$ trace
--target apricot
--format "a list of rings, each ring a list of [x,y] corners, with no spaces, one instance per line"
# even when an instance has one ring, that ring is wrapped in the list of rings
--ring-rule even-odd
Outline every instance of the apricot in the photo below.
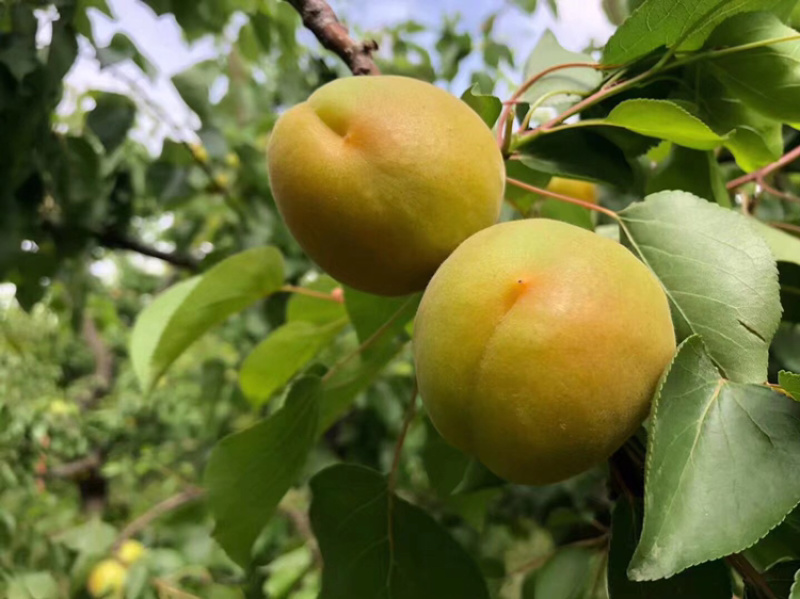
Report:
[[[126,583],[128,570],[125,565],[115,559],[107,559],[99,562],[92,570],[87,581],[87,589],[90,595],[95,598],[122,599],[124,588]]]
[[[590,182],[580,180],[558,177],[552,177],[547,186],[548,190],[556,193],[580,199],[587,202],[597,204],[597,194],[596,185]]]
[[[548,484],[568,478],[604,461],[634,433],[648,413],[651,397],[676,348],[668,301],[658,279],[622,245],[581,228],[558,221],[535,219],[509,222],[490,227],[469,238],[442,264],[426,289],[414,325],[414,350],[419,391],[433,423],[448,443],[477,458],[500,477],[521,484]]]
[[[289,229],[308,256],[336,279],[362,291],[384,295],[403,295],[423,289],[441,262],[468,236],[497,222],[503,196],[505,176],[503,160],[491,131],[470,107],[457,98],[431,84],[400,76],[342,78],[326,84],[278,119],[268,144],[268,167],[271,188],[279,210]]]

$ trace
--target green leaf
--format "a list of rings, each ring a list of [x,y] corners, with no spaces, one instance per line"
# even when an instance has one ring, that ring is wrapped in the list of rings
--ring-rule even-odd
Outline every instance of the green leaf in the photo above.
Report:
[[[677,338],[682,340],[696,333],[701,334],[714,361],[730,379],[740,382],[761,382],[766,379],[769,344],[779,324],[781,310],[776,266],[768,247],[743,215],[720,207],[685,192],[671,191],[654,194],[620,212],[621,237],[660,279],[669,299]]]
[[[276,248],[268,246],[250,249],[230,257],[216,265],[201,276],[195,277],[175,285],[157,298],[138,316],[130,339],[130,352],[134,370],[143,388],[148,391],[179,355],[204,333],[230,316],[279,289],[283,280],[283,259]]]
[[[429,419],[425,418],[425,444],[422,450],[421,455],[426,474],[430,485],[440,497],[446,497],[450,495],[462,479],[466,468],[470,461],[470,457],[450,445],[443,439]]]
[[[779,385],[796,400],[800,401],[800,374],[798,374],[786,371],[779,371]],[[797,531],[800,532],[800,527]]]
[[[533,104],[547,94],[554,94],[541,102],[541,106],[557,106],[562,107],[566,104],[573,103],[580,99],[580,94],[589,92],[599,86],[602,80],[602,74],[597,70],[590,67],[571,67],[557,70],[544,76],[535,83],[521,96],[521,100]],[[549,68],[558,65],[570,63],[595,63],[591,56],[566,50],[560,45],[556,37],[550,30],[546,30],[528,58],[523,71],[523,82]],[[555,92],[572,92],[560,94]]]
[[[364,597],[403,599],[489,599],[489,594],[479,569],[462,547],[425,512],[394,495],[388,488],[386,478],[377,472],[355,465],[335,465],[315,476],[310,483],[313,495],[310,517],[325,562],[320,599],[348,599]]]
[[[591,128],[582,127],[553,132],[541,135],[519,147],[518,151],[522,154],[522,163],[534,170],[549,174],[598,182],[607,182],[623,190],[630,189],[634,182],[634,174],[631,166],[620,148]]]
[[[798,569],[794,577],[794,581],[791,587],[789,599],[800,599],[800,569]]]
[[[421,299],[421,293],[410,296],[396,297],[383,297],[366,293],[347,287],[345,291],[345,307],[358,335],[358,339],[362,343],[368,342],[374,335],[387,329],[382,341],[373,342],[364,350],[367,355],[375,350],[376,345],[381,342],[388,342],[403,330],[408,322],[412,318]]]
[[[780,4],[782,0],[647,0],[618,28],[605,47],[603,55],[603,64],[625,64],[642,57],[661,46],[674,47],[679,44],[682,50],[693,50],[700,47],[716,25],[735,14],[748,11],[769,10]]]
[[[629,569],[630,578],[642,581],[669,577],[691,566],[741,551],[755,543],[781,522],[800,500],[800,479],[796,476],[800,463],[800,404],[763,386],[736,383],[721,377],[717,368],[706,352],[700,337],[694,336],[682,343],[655,399],[651,417],[645,477],[645,514],[642,535]]]
[[[104,93],[97,97],[95,108],[87,115],[86,124],[98,138],[108,153],[113,152],[125,139],[129,130],[134,122],[136,107],[132,100],[126,96],[118,94]]]
[[[505,484],[505,481],[493,473],[476,458],[470,458],[463,473],[463,476],[457,486],[453,490],[453,494],[458,495],[501,486]]]
[[[422,294],[416,294],[400,298],[386,298],[368,294],[347,288],[345,292],[345,301],[348,313],[357,331],[361,346],[335,363],[324,378],[322,410],[320,421],[320,432],[325,431],[345,413],[357,396],[369,386],[383,369],[403,348],[409,339],[407,328],[414,315]]]
[[[252,545],[273,514],[280,500],[295,481],[305,463],[308,454],[317,436],[319,408],[320,380],[316,377],[304,377],[294,384],[283,408],[267,419],[243,431],[226,437],[216,445],[210,456],[204,479],[209,505],[216,521],[214,536],[229,555],[242,566],[249,565]]]
[[[77,553],[100,555],[107,553],[112,546],[118,535],[118,530],[98,517],[92,517],[88,522],[62,532],[57,535],[56,540]]]
[[[646,189],[648,194],[664,190],[680,190],[688,192],[725,207],[730,207],[731,203],[716,156],[710,151],[699,151],[676,145],[672,149],[667,159],[659,165],[647,181]]]
[[[783,308],[782,319],[793,322],[800,322],[800,239],[793,236],[753,218],[750,222],[767,242],[773,255],[778,262],[781,301]]]
[[[783,153],[782,127],[780,122],[766,117],[751,109],[740,99],[728,91],[709,71],[708,66],[702,66],[694,79],[697,86],[697,97],[703,118],[717,133],[728,134],[724,146],[732,153],[737,164],[743,171],[750,172],[776,161]]]
[[[490,128],[493,127],[502,111],[502,102],[496,97],[489,94],[481,94],[476,83],[462,94],[461,99],[473,109]]]
[[[239,375],[239,385],[244,394],[253,406],[258,407],[267,402],[275,392],[284,386],[290,379],[313,359],[320,350],[331,342],[347,324],[346,317],[332,323],[320,326],[304,321],[289,322],[270,333],[268,337],[255,347],[242,364]]]
[[[18,574],[12,577],[8,581],[7,594],[7,599],[58,599],[61,595],[59,591],[59,585],[53,576],[48,572],[32,572],[30,573]]]
[[[195,65],[185,71],[174,76],[172,81],[180,95],[189,108],[195,112],[204,124],[211,120],[211,108],[209,96],[211,86],[219,72],[215,61],[207,61]]]
[[[763,46],[709,59],[707,64],[716,77],[735,95],[750,107],[770,118],[786,122],[800,122],[800,63],[796,60],[800,50],[800,38],[792,40]],[[797,31],[785,25],[774,15],[767,13],[737,15],[727,20],[714,31],[708,41],[708,47],[727,48],[773,39],[800,35]]]
[[[642,506],[638,502],[634,509],[625,499],[618,499],[612,514],[612,533],[608,564],[608,580],[609,596],[613,599],[730,599],[732,595],[730,579],[727,568],[722,561],[716,561],[691,568],[665,580],[638,582],[629,580],[626,571],[640,535],[642,519]]]
[[[531,575],[524,583],[523,599],[583,599],[589,587],[594,581],[592,570],[594,554],[591,550],[579,547],[568,547],[559,551],[538,570]]]
[[[609,124],[623,127],[640,134],[666,140],[690,148],[701,150],[710,150],[722,144],[726,139],[718,135],[699,119],[676,103],[668,100],[632,99],[623,102],[616,106],[605,119],[598,120],[598,124]]]
[[[772,592],[771,597],[792,599],[792,590],[796,585],[798,569],[800,566],[800,561],[791,561],[793,562],[778,563],[760,576]],[[761,584],[750,584],[746,580],[744,599],[759,599],[766,596]]]
[[[800,559],[800,510],[794,509],[779,526],[774,529],[764,538],[744,552],[745,557],[758,570],[763,572],[782,562]]]

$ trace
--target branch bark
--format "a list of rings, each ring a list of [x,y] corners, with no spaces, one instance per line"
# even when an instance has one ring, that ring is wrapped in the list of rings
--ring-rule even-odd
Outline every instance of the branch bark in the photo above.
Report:
[[[121,234],[110,231],[93,232],[93,234],[101,245],[110,249],[118,249],[132,251],[147,256],[159,259],[174,266],[192,271],[197,271],[199,267],[199,262],[192,257],[172,252],[163,252],[134,239],[128,238]]]
[[[301,16],[304,26],[312,32],[324,47],[338,55],[346,64],[354,75],[379,75],[380,71],[372,58],[372,53],[378,49],[377,41],[369,40],[360,43],[350,37],[347,29],[339,20],[325,0],[287,0]]]
[[[108,393],[112,386],[114,365],[113,354],[101,337],[91,316],[85,311],[82,328],[82,335],[93,356],[95,363],[92,388],[77,400],[82,410],[90,409],[104,396]]]

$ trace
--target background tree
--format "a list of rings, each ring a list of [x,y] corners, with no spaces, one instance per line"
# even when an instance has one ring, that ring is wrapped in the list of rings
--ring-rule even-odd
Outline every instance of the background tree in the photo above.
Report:
[[[120,593],[133,597],[373,597],[458,598],[800,597],[800,524],[794,508],[800,501],[800,404],[798,332],[800,259],[798,47],[796,1],[698,2],[692,15],[670,10],[671,0],[602,3],[619,28],[606,46],[584,55],[564,50],[548,32],[524,61],[494,35],[498,13],[533,14],[536,2],[511,2],[489,15],[477,39],[464,32],[454,17],[432,31],[412,21],[371,33],[348,32],[324,1],[146,1],[155,14],[172,15],[189,41],[210,35],[219,54],[172,78],[176,89],[197,120],[193,135],[139,85],[154,68],[130,39],[118,32],[106,46],[95,43],[90,14],[110,11],[104,0],[9,0],[0,7],[0,278],[14,287],[0,314],[0,593],[15,598],[83,597],[96,564],[110,559],[121,565]],[[343,288],[312,265],[286,231],[275,209],[266,175],[264,147],[278,114],[323,84],[348,74],[395,73],[437,82],[463,98],[494,129],[507,162],[506,220],[546,215],[622,240],[659,278],[670,296],[680,347],[645,428],[603,467],[545,488],[509,485],[443,441],[417,405],[409,337],[419,295],[389,300]],[[64,98],[63,80],[81,52],[91,55],[127,90]],[[162,145],[136,142],[144,121],[170,133]],[[592,182],[594,194],[547,186],[552,176]],[[134,538],[147,548],[137,559],[123,559],[122,547]]]

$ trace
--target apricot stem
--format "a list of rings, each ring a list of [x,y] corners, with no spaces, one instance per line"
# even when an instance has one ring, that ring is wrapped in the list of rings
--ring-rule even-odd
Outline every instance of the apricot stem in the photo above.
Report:
[[[555,65],[547,68],[541,71],[529,78],[515,91],[510,100],[505,103],[498,122],[497,133],[498,146],[502,149],[507,148],[508,141],[506,131],[507,123],[512,109],[522,94],[543,77],[555,71],[567,68],[586,67],[596,69],[602,69],[613,68],[590,62],[574,62]]]
[[[344,303],[343,296],[339,296],[332,293],[326,293],[291,285],[284,285],[278,290],[280,291],[290,293],[295,293],[297,294],[338,303]]]
[[[554,192],[528,184],[512,178],[507,177],[506,181],[510,184],[525,190],[535,193],[561,201],[574,204],[582,207],[591,210],[607,215],[615,220],[619,220],[618,215],[611,210],[573,197]]]

